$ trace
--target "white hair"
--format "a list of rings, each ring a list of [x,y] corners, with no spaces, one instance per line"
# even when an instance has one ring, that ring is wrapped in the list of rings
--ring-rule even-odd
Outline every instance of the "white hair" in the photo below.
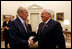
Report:
[[[50,13],[51,17],[52,15],[52,11],[49,9],[47,9],[47,12]]]
[[[42,12],[44,10],[49,13],[50,13],[51,17],[52,17],[52,10],[48,9],[43,9]]]

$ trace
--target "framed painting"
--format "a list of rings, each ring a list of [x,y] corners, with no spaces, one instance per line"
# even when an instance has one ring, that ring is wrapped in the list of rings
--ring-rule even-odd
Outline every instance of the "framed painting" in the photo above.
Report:
[[[64,13],[62,12],[58,13],[56,13],[56,21],[64,21]]]

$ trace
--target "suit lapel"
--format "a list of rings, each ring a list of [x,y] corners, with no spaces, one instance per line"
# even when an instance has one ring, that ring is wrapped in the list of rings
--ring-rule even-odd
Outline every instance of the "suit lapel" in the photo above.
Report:
[[[39,30],[41,31],[39,32],[44,31],[42,29],[43,25],[43,21],[42,24],[41,23]]]
[[[51,27],[51,20],[53,19],[50,19],[49,22],[48,21],[43,31],[44,32],[48,31]]]
[[[23,25],[17,16],[18,25],[19,24],[23,31],[24,29],[26,31]]]

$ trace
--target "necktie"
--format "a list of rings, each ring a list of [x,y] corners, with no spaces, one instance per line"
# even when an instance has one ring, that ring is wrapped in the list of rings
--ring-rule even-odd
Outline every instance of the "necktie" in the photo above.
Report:
[[[42,25],[42,31],[44,29],[45,25],[44,21]]]
[[[23,22],[24,27],[27,33],[27,30],[25,22]]]

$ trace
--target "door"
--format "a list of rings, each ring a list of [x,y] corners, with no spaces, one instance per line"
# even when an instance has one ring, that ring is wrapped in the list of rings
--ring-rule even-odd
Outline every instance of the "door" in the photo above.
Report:
[[[30,20],[32,28],[32,31],[37,31],[37,30],[39,23],[39,13],[30,13]]]

